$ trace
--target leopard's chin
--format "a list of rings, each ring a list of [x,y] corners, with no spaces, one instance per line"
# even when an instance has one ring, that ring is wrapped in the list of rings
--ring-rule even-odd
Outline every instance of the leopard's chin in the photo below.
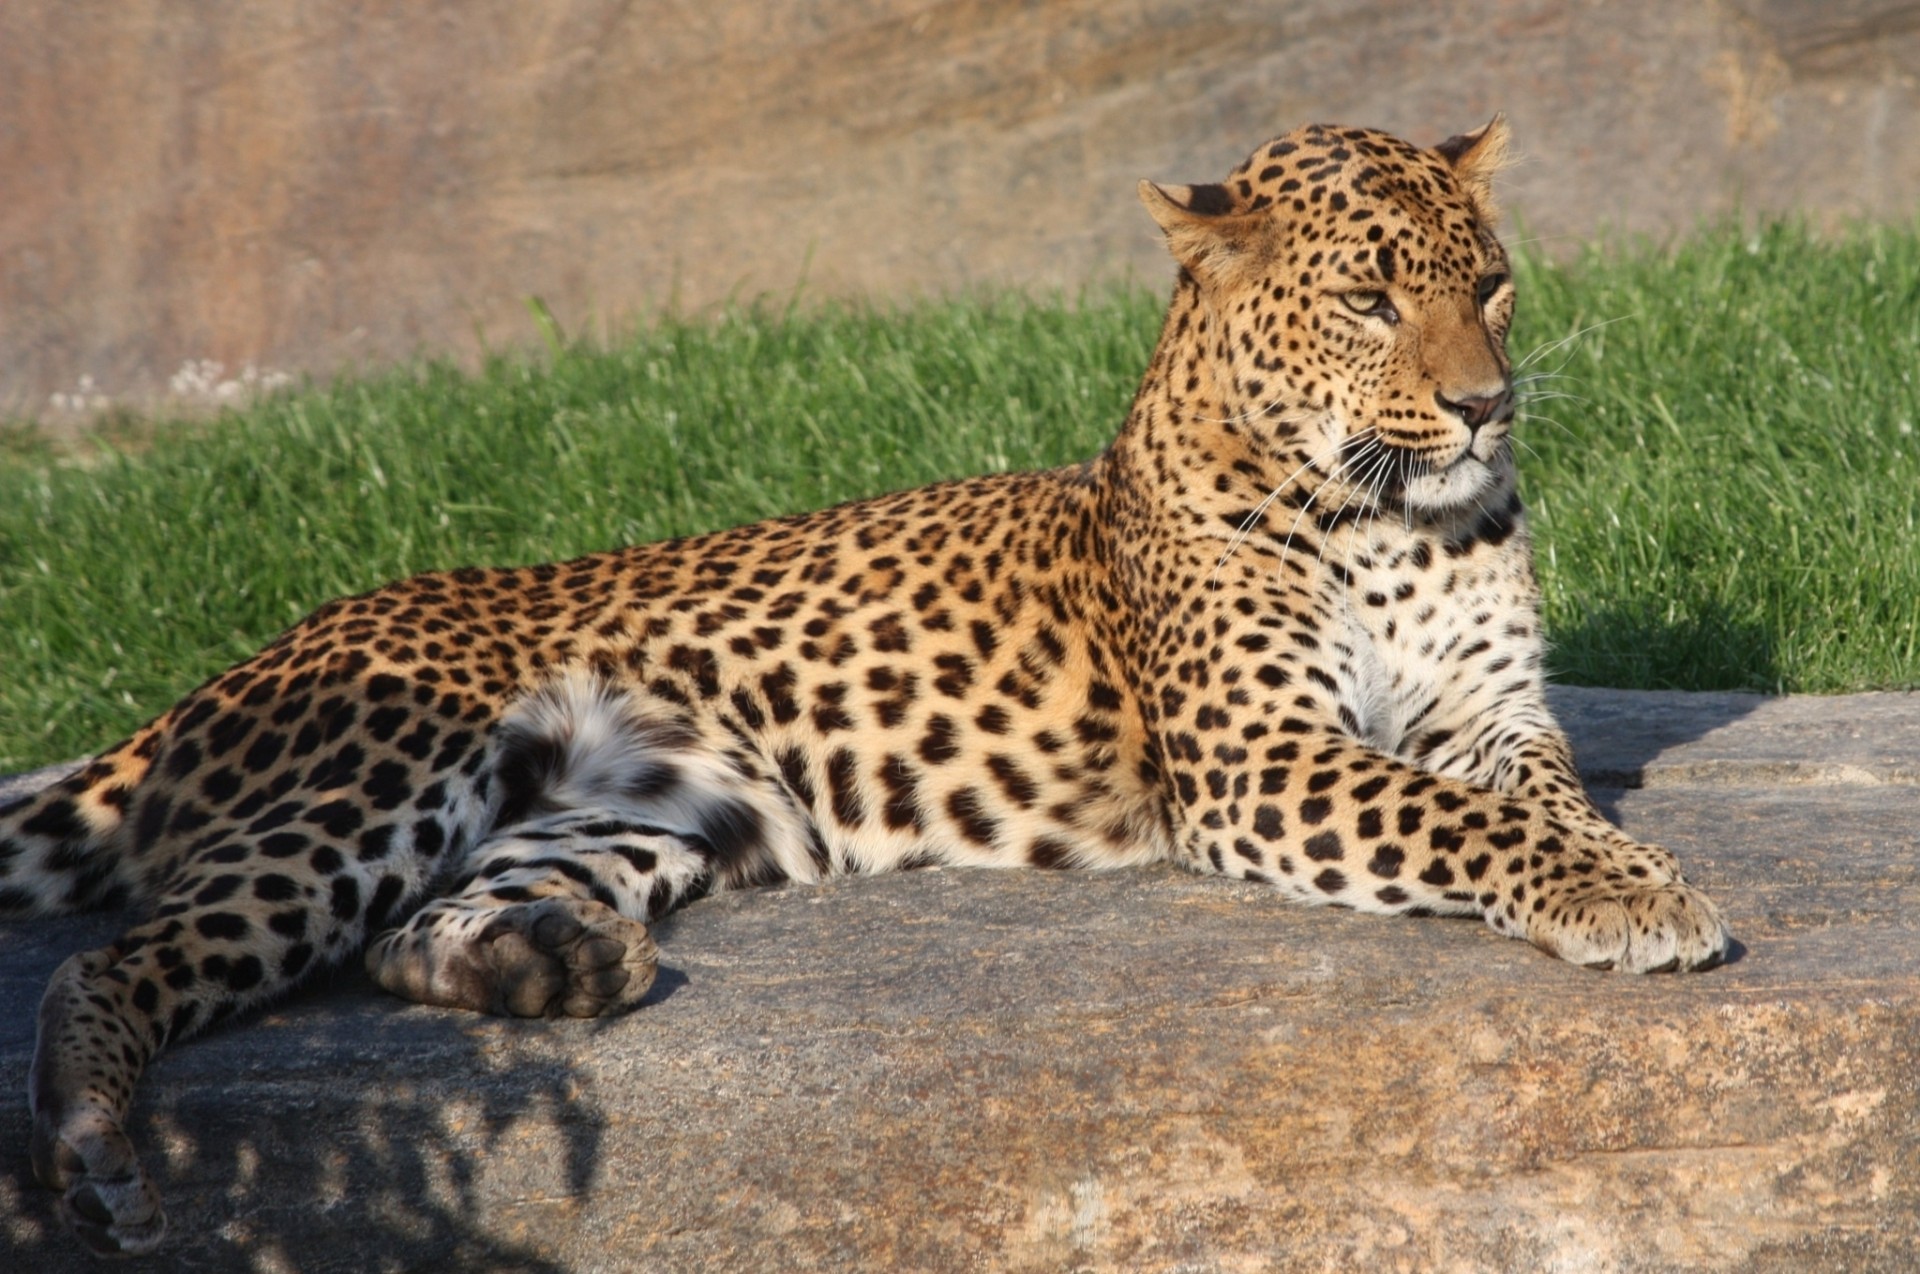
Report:
[[[1512,467],[1503,447],[1489,459],[1483,459],[1467,451],[1444,469],[1409,476],[1402,485],[1402,495],[1409,510],[1417,514],[1439,516],[1481,506],[1512,482]]]

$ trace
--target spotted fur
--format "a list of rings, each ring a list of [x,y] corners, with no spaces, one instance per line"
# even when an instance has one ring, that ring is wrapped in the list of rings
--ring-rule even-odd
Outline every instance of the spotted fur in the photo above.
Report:
[[[632,1008],[652,981],[656,957],[645,924],[707,890],[927,865],[1113,867],[1163,860],[1268,883],[1290,897],[1377,912],[1465,912],[1577,964],[1636,971],[1709,968],[1728,947],[1723,923],[1662,849],[1632,842],[1594,811],[1543,699],[1536,584],[1509,443],[1514,397],[1505,339],[1514,301],[1490,190],[1507,138],[1501,121],[1427,150],[1369,130],[1308,126],[1264,146],[1218,185],[1140,188],[1180,267],[1163,333],[1124,427],[1103,455],[1069,469],[950,482],[752,526],[526,569],[429,573],[328,605],[65,781],[0,812],[0,907],[37,914],[134,902],[143,917],[115,943],[64,963],[46,993],[30,1087],[35,1167],[83,1238],[101,1251],[147,1251],[164,1230],[159,1200],[122,1128],[137,1076],[157,1050],[362,951],[381,985],[420,1001],[523,1015],[596,1015]]]

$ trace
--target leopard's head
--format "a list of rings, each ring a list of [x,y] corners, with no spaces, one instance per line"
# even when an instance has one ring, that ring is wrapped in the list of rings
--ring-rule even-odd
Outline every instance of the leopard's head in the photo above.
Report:
[[[1308,486],[1334,482],[1363,506],[1403,502],[1415,511],[1439,512],[1482,500],[1511,477],[1509,433],[1514,407],[1511,365],[1504,346],[1515,303],[1508,259],[1495,234],[1498,214],[1490,188],[1509,146],[1503,118],[1425,150],[1378,131],[1311,124],[1262,146],[1220,184],[1165,186],[1143,181],[1139,191],[1182,268],[1176,311],[1185,300],[1195,344],[1179,374],[1207,417],[1299,472]]]

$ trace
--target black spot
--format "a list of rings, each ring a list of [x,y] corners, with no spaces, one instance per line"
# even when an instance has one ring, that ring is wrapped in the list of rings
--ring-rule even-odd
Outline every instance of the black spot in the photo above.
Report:
[[[305,970],[313,958],[314,950],[309,943],[299,942],[290,947],[282,957],[280,970],[283,978],[295,978]]]
[[[229,989],[237,993],[247,991],[260,984],[264,978],[264,969],[262,963],[257,956],[249,954],[235,959],[225,973],[225,980]]]
[[[1039,790],[1035,781],[1010,758],[999,754],[990,755],[987,762],[988,770],[1011,801],[1021,808],[1030,808],[1038,798]]]
[[[825,734],[853,729],[855,724],[854,720],[848,711],[838,702],[818,704],[812,714],[815,727],[820,733]],[[843,685],[839,687],[844,692]]]
[[[916,776],[903,758],[891,754],[882,760],[878,775],[889,793],[882,807],[883,818],[890,828],[912,828],[917,831],[923,828]]]
[[[216,877],[194,894],[193,901],[198,906],[210,906],[222,901],[236,893],[244,882],[241,876],[229,873]]]
[[[857,785],[857,758],[849,748],[836,748],[829,756],[827,768],[827,783],[834,817],[845,827],[858,827],[864,823],[865,809]]]
[[[730,864],[739,862],[758,854],[763,847],[763,822],[760,812],[744,800],[724,797],[701,809],[699,816],[699,835],[723,862]]]
[[[385,760],[373,766],[362,785],[361,791],[371,799],[374,809],[389,810],[396,808],[412,796],[413,792],[409,782],[410,768],[399,761]]]
[[[367,933],[372,934],[384,928],[389,917],[400,900],[405,887],[404,879],[396,876],[388,875],[382,877],[366,910]]]
[[[1260,666],[1255,675],[1258,681],[1271,688],[1282,688],[1291,682],[1291,674],[1281,665],[1268,663]]]
[[[1328,894],[1335,894],[1344,889],[1346,884],[1346,877],[1341,871],[1335,868],[1327,868],[1317,875],[1313,882],[1316,887]]]
[[[244,940],[250,930],[250,924],[244,916],[229,912],[215,912],[199,916],[195,922],[195,929],[203,938],[230,941]]]
[[[1365,802],[1373,800],[1390,784],[1388,776],[1380,775],[1359,784],[1352,789],[1352,795],[1355,800]]]
[[[63,841],[84,839],[86,835],[85,827],[79,817],[77,806],[71,801],[63,798],[51,801],[20,825],[19,832]],[[157,821],[163,823],[167,813],[166,804],[162,800]],[[147,808],[153,807],[156,802],[151,800],[147,804]]]
[[[278,859],[292,857],[305,851],[311,844],[310,838],[303,833],[293,832],[276,832],[263,838],[258,842],[261,856]]]
[[[614,845],[612,851],[628,863],[633,870],[643,876],[652,874],[658,867],[658,857],[652,850],[628,845]]]
[[[400,695],[405,692],[407,684],[403,678],[390,674],[382,673],[374,676],[368,680],[364,692],[366,699],[375,704]]]
[[[321,828],[333,837],[343,839],[358,831],[363,824],[364,815],[356,804],[346,799],[338,799],[322,804],[308,812],[303,821]]]
[[[1339,859],[1343,853],[1342,841],[1337,832],[1329,830],[1318,833],[1307,839],[1303,847],[1307,857],[1316,861],[1330,861]]]
[[[1396,845],[1388,843],[1377,847],[1368,865],[1368,870],[1373,874],[1385,879],[1392,879],[1397,877],[1404,862],[1404,852]]]
[[[998,836],[998,823],[985,813],[978,794],[974,789],[963,787],[952,792],[947,801],[947,811],[959,825],[961,834],[977,844],[992,845]]]
[[[933,764],[943,764],[958,755],[958,746],[955,740],[955,726],[951,719],[941,714],[936,714],[928,721],[928,729],[919,746],[919,752],[922,758]]]
[[[315,765],[305,780],[307,787],[316,790],[326,790],[352,783],[358,776],[359,770],[365,759],[364,751],[357,743],[347,743],[338,750]]]
[[[167,828],[169,834],[182,835],[197,831],[211,823],[213,815],[199,804],[189,802],[182,804],[176,808]]]
[[[229,801],[238,794],[242,784],[242,777],[230,767],[223,767],[210,773],[203,778],[201,785],[202,795],[219,805]]]
[[[806,755],[799,748],[788,747],[782,749],[776,757],[783,779],[803,807],[811,809],[817,803],[817,795]]]
[[[1028,861],[1033,867],[1045,869],[1066,869],[1074,867],[1077,861],[1074,845],[1059,837],[1041,836],[1034,841],[1028,852]]]
[[[286,746],[286,735],[278,732],[266,732],[257,736],[242,758],[241,765],[251,773],[257,774],[267,771],[278,759]]]
[[[166,770],[169,776],[175,779],[183,779],[197,769],[202,759],[202,753],[198,743],[191,739],[177,739],[167,753]]]
[[[305,808],[296,800],[283,800],[272,809],[268,810],[248,824],[248,835],[255,838],[293,822]]]
[[[374,710],[367,716],[364,727],[365,734],[374,741],[384,743],[390,741],[411,717],[411,710],[403,706],[391,706]]]
[[[288,756],[297,759],[308,755],[317,750],[322,741],[321,729],[314,723],[310,721],[302,725],[294,739]]]
[[[1253,829],[1257,834],[1269,841],[1277,841],[1284,834],[1284,820],[1281,812],[1276,806],[1269,804],[1261,804],[1255,810]]]
[[[777,668],[761,677],[761,689],[775,721],[780,724],[788,724],[798,719],[802,710],[792,694],[797,675],[789,664],[783,663]]]
[[[286,901],[298,896],[300,886],[290,877],[276,873],[270,873],[256,878],[253,883],[253,895],[261,901],[272,902]]]
[[[253,728],[255,723],[252,717],[238,712],[228,712],[213,722],[207,733],[208,754],[212,759],[224,756],[246,738]]]
[[[730,701],[736,713],[747,730],[757,732],[763,729],[766,723],[766,719],[758,704],[745,689],[737,689],[730,695]]]
[[[335,919],[343,923],[349,922],[358,914],[360,901],[359,886],[351,876],[341,875],[334,878],[332,885],[330,910]]]
[[[964,698],[974,679],[974,667],[972,661],[963,655],[949,653],[937,656],[934,663],[942,672],[934,681],[935,688],[948,697]]]
[[[445,807],[449,799],[446,780],[438,780],[423,789],[413,803],[414,810],[424,813],[437,811]],[[485,775],[475,786],[476,795],[484,795],[486,788]]]
[[[1332,811],[1331,800],[1323,797],[1312,797],[1300,802],[1299,815],[1302,822],[1308,825],[1316,825],[1325,821]]]
[[[505,827],[521,821],[558,776],[565,757],[564,742],[545,735],[536,736],[510,730],[505,737],[494,772],[501,789],[501,806],[497,822]]]

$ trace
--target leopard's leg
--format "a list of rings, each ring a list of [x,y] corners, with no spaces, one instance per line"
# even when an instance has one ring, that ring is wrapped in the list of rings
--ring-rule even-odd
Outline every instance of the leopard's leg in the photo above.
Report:
[[[1709,969],[1725,960],[1731,938],[1714,903],[1683,880],[1670,852],[1635,843],[1594,814],[1584,799],[1513,795],[1418,767],[1333,731],[1302,728],[1291,737],[1262,740],[1246,796],[1215,795],[1190,778],[1175,789],[1191,796],[1177,807],[1183,853],[1195,867],[1269,881],[1303,901],[1344,904],[1366,912],[1478,914],[1493,928],[1579,965],[1633,972]]]
[[[158,1195],[124,1130],[135,1083],[160,1049],[237,1012],[276,998],[316,971],[357,950],[367,931],[423,890],[428,858],[410,838],[445,839],[437,818],[381,834],[382,854],[369,862],[364,856],[368,840],[336,839],[310,823],[251,838],[238,829],[210,835],[170,870],[150,919],[126,931],[113,945],[71,957],[55,973],[42,1000],[29,1086],[33,1166],[41,1183],[62,1191],[64,1217],[82,1240],[101,1253],[142,1253],[158,1244],[166,1227]]]
[[[813,879],[821,868],[806,821],[762,762],[726,744],[705,741],[695,724],[583,673],[566,676],[515,706],[483,753],[441,747],[431,773],[369,789],[377,772],[417,758],[396,739],[397,756],[351,758],[366,780],[357,790],[336,788],[332,777],[362,745],[350,740],[321,762],[289,766],[214,798],[204,783],[190,793],[154,783],[134,795],[132,823],[146,827],[129,866],[104,875],[89,869],[30,895],[32,905],[59,905],[121,882],[156,905],[150,919],[105,948],[73,958],[59,969],[44,998],[29,1089],[36,1174],[63,1195],[67,1218],[81,1238],[101,1252],[151,1251],[165,1228],[156,1193],[123,1129],[135,1083],[158,1049],[235,1012],[277,997],[309,975],[356,952],[460,863],[486,877],[491,864],[464,847],[504,842],[494,826],[540,831],[540,820],[608,810],[635,824],[675,828],[681,846],[709,851],[714,881]],[[588,890],[501,917],[531,952],[511,1005],[531,1002],[551,961],[587,970],[558,1001],[583,1008],[594,995],[616,1006],[630,1003],[646,961],[641,907],[622,920]],[[69,794],[0,813],[0,858],[61,868],[72,855],[54,844],[89,812]],[[659,872],[667,902],[692,884],[686,856]],[[615,959],[601,939],[618,933],[623,949]],[[163,751],[155,765],[164,774],[175,768]],[[25,888],[18,870],[0,889]],[[566,877],[570,866],[530,869]]]
[[[698,841],[607,812],[574,810],[546,816],[496,834],[473,851],[474,872],[464,886],[440,898],[370,944],[365,961],[370,975],[390,992],[417,1002],[520,1017],[595,1017],[629,1011],[645,996],[657,972],[657,950],[645,924],[708,886],[713,877],[708,852]]]
[[[1507,897],[1488,904],[1482,891],[1475,895],[1490,925],[1578,964],[1643,972],[1711,968],[1725,958],[1728,938],[1716,907],[1686,881],[1677,858],[1664,847],[1637,841],[1606,819],[1593,802],[1577,772],[1571,747],[1536,691],[1444,718],[1446,741],[1421,758],[1436,774],[1457,778],[1510,799],[1501,816],[1511,822],[1521,808],[1542,817],[1546,832],[1528,854],[1528,897],[1516,896],[1510,883]],[[1514,914],[1525,901],[1528,915]]]

